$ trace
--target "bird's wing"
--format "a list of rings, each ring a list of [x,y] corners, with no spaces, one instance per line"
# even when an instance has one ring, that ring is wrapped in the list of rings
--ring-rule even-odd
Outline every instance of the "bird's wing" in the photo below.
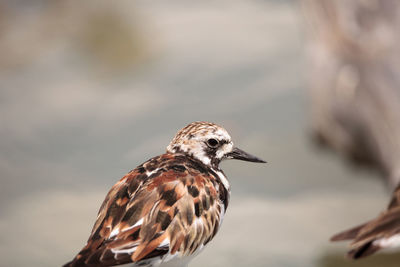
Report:
[[[338,241],[351,240],[357,237],[357,236],[362,228],[366,226],[369,223],[364,223],[364,224],[354,227],[338,233],[331,237],[330,240],[333,241]]]
[[[150,161],[130,172],[112,187],[102,205],[87,244],[76,257],[73,261],[65,266],[108,266],[135,262],[143,263],[155,261],[166,261],[176,257],[183,257],[191,254],[211,240],[218,230],[224,211],[224,205],[220,200],[220,196],[218,192],[218,184],[211,173],[187,167],[184,163],[178,164],[167,163],[156,169],[152,169]]]
[[[399,207],[400,205],[400,184],[394,191],[392,195],[392,198],[388,207],[388,210],[392,209],[396,207]]]
[[[361,225],[337,234],[331,238],[332,241],[336,241],[352,239],[352,243],[350,245],[350,250],[348,253],[348,257],[355,259],[367,256],[383,248],[390,247],[400,246],[400,186],[394,192],[390,203],[387,210],[380,215],[375,219]]]
[[[355,237],[350,245],[351,250],[348,252],[348,256],[355,259],[367,256],[383,248],[387,248],[400,246],[400,207],[397,207],[381,214],[378,218],[369,222],[362,228],[360,230],[357,236]]]

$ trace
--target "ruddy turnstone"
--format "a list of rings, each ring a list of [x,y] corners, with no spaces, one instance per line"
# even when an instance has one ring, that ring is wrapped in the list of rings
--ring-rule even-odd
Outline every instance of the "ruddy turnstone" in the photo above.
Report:
[[[330,239],[333,241],[352,240],[347,256],[352,259],[356,259],[368,256],[383,248],[400,248],[400,185],[394,192],[389,207],[376,218],[361,225],[337,234]]]
[[[228,205],[230,193],[230,184],[218,164],[225,159],[235,159],[253,162],[266,162],[235,147],[228,132],[223,128],[215,124],[207,122],[195,122],[188,125],[179,131],[168,146],[166,153],[155,157],[147,161],[128,173],[111,188],[99,210],[98,216],[86,245],[73,260],[63,266],[110,266],[131,263],[135,266],[187,266],[188,262],[204,248],[217,232],[221,225],[223,217]]]

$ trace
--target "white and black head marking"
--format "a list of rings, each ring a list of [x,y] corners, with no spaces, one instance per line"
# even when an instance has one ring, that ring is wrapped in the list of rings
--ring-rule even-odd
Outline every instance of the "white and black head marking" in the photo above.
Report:
[[[173,139],[167,148],[167,151],[171,153],[184,153],[198,160],[207,165],[217,169],[221,160],[226,159],[237,159],[255,162],[265,162],[235,147],[234,146],[230,136],[224,128],[215,124],[207,122],[193,122],[179,131]]]

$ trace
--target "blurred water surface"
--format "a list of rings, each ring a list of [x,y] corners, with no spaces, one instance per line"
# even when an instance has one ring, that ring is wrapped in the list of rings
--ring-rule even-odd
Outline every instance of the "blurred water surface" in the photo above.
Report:
[[[318,150],[310,144],[308,134],[306,82],[302,20],[298,3],[290,1],[174,1],[96,1],[74,2],[52,1],[3,1],[0,5],[0,172],[1,185],[0,190],[0,248],[1,266],[58,266],[71,259],[86,241],[102,200],[110,187],[128,171],[149,158],[163,152],[176,131],[190,122],[200,120],[216,122],[227,128],[238,146],[269,161],[265,166],[240,162],[226,162],[221,164],[232,184],[232,198],[222,229],[210,246],[190,266],[249,266],[310,267],[352,266],[343,259],[344,245],[328,243],[329,236],[334,232],[374,216],[386,205],[388,195],[376,174],[368,170],[356,170],[349,167],[335,155]],[[376,262],[393,261],[393,256],[380,256],[354,266],[376,266]]]

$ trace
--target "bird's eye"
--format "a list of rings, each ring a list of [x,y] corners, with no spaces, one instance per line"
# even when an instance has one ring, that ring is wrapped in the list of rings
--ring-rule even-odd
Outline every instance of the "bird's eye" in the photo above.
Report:
[[[207,140],[207,145],[212,148],[216,148],[217,147],[219,143],[218,140],[212,138]]]

